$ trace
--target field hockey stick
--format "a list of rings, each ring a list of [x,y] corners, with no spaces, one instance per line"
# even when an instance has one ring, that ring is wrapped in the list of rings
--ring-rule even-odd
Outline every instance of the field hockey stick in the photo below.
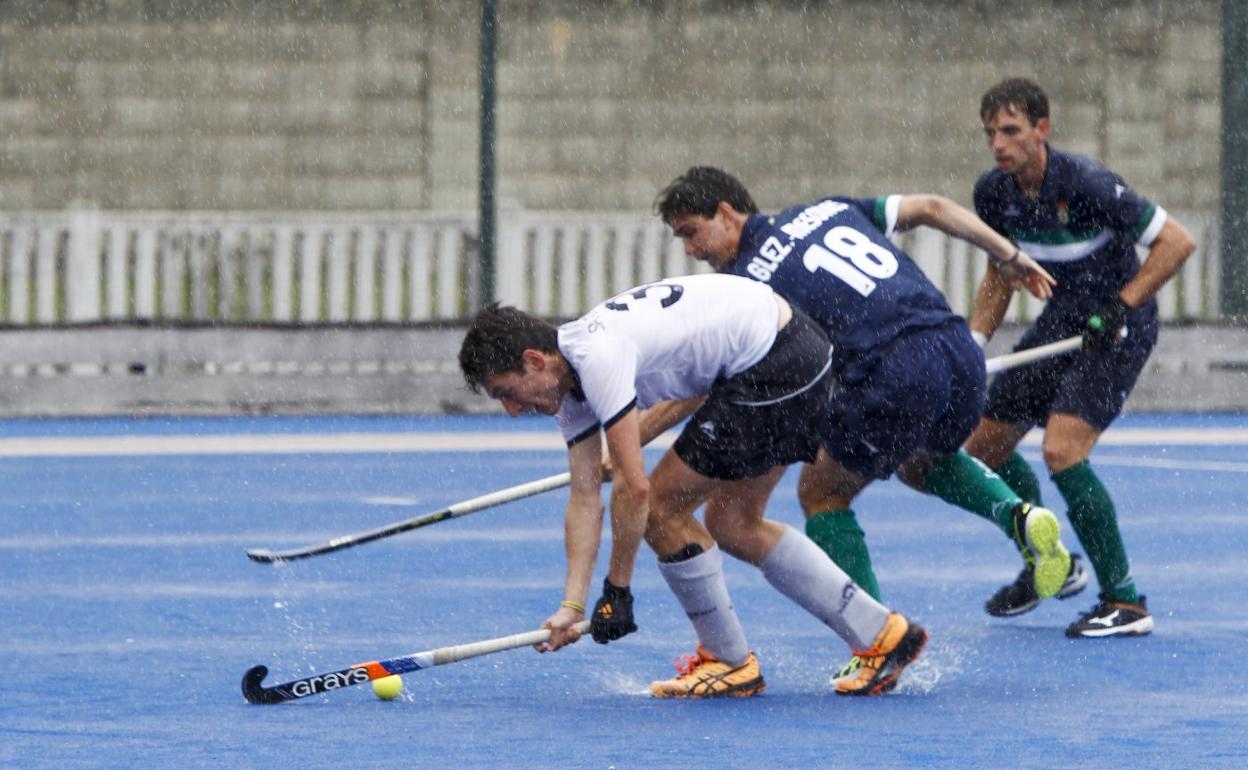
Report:
[[[460,517],[478,511],[539,494],[568,485],[570,481],[570,473],[564,473],[519,485],[460,502],[438,511],[373,529],[337,537],[323,543],[287,550],[251,549],[246,552],[249,558],[259,563],[276,563],[295,560],[338,551],[446,520]]]
[[[990,375],[1064,353],[1076,350],[1082,347],[1084,338],[1080,336],[1075,336],[1058,341],[1008,354],[994,357],[986,360],[986,373]],[[1125,325],[1119,332],[1119,340],[1126,339],[1128,331]]]
[[[262,682],[269,670],[263,665],[254,666],[245,673],[242,682],[242,693],[250,704],[272,704],[290,701],[394,675],[403,674],[511,649],[534,645],[548,640],[551,633],[548,628],[465,644],[448,646],[394,658],[355,664],[337,671],[313,675],[270,687],[263,687]],[[590,622],[586,620],[572,626],[583,634],[589,629]]]

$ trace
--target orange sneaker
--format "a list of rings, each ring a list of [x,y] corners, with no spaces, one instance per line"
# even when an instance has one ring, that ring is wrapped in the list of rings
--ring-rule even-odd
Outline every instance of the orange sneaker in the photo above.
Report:
[[[765,685],[756,656],[752,651],[743,665],[735,666],[720,661],[698,644],[694,655],[684,655],[676,665],[677,678],[652,683],[650,687],[653,696],[663,698],[749,697],[763,692]]]
[[[901,672],[918,657],[928,638],[927,633],[922,627],[908,622],[900,613],[891,612],[884,626],[868,649],[853,653],[862,660],[857,670],[833,681],[837,695],[870,696],[884,694],[894,689]]]

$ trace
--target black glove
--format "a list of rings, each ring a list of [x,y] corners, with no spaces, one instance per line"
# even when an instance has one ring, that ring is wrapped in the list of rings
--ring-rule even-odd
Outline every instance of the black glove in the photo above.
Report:
[[[1109,350],[1119,342],[1119,335],[1125,321],[1125,317],[1130,308],[1118,295],[1088,318],[1085,332],[1083,336],[1083,349],[1101,352]]]
[[[638,630],[633,617],[633,598],[629,587],[617,587],[604,578],[603,594],[594,607],[591,619],[591,634],[595,642],[602,644],[619,639],[628,634]]]

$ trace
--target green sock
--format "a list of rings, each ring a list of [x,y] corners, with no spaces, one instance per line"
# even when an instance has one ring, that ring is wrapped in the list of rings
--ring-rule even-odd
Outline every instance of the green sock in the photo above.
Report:
[[[879,587],[872,566],[864,535],[856,520],[852,508],[818,513],[807,519],[805,529],[807,536],[817,544],[856,583],[878,601],[882,601]]]
[[[1015,452],[1001,465],[993,469],[1022,499],[1037,506],[1043,506],[1039,481],[1036,475],[1027,461],[1019,453]]]
[[[1117,523],[1115,507],[1102,483],[1086,460],[1051,476],[1068,505],[1068,515],[1072,525],[1088,556],[1103,592],[1116,599],[1133,603],[1139,603],[1138,592],[1131,577],[1128,560]]]
[[[951,504],[969,511],[997,524],[1007,535],[1012,537],[1011,511],[1020,502],[1020,498],[1003,479],[981,462],[964,451],[937,459],[923,481],[925,487],[930,493]]]

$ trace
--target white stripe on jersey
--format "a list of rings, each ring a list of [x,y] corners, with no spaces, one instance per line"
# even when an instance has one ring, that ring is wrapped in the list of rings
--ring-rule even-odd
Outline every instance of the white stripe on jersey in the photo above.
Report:
[[[720,274],[702,274],[665,279],[627,291],[593,308],[584,316],[558,328],[558,349],[577,374],[586,401],[578,401],[571,393],[564,397],[557,418],[565,440],[572,440],[596,425],[610,421],[635,400],[642,409],[664,400],[690,398],[707,394],[717,378],[734,376],[760,361],[775,343],[779,313],[776,296],[767,285],[746,278]]]
[[[1168,216],[1167,212],[1160,206],[1156,206],[1154,215],[1149,224],[1136,242],[1141,246],[1146,247],[1150,247],[1164,225]]]
[[[1111,230],[1102,230],[1098,235],[1091,239],[1083,241],[1058,245],[1044,244],[1020,240],[1017,245],[1030,256],[1037,260],[1053,262],[1072,262],[1080,260],[1088,256],[1109,242],[1112,236]]]

